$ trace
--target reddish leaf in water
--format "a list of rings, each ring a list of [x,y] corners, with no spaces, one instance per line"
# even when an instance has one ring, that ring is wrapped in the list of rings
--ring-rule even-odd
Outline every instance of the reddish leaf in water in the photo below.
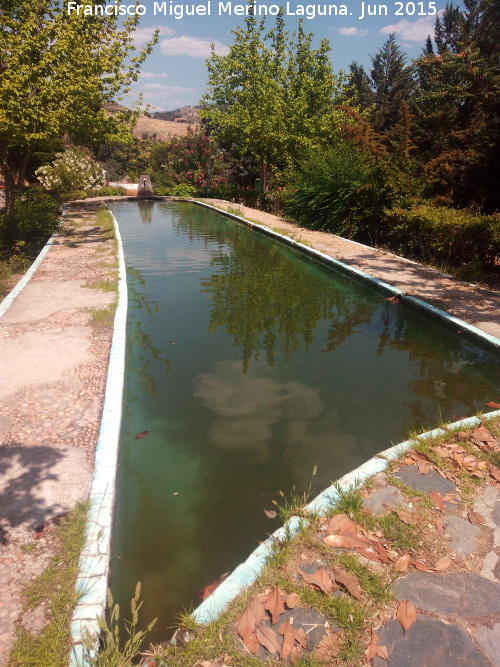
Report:
[[[342,640],[341,635],[337,633],[333,633],[324,637],[317,645],[313,653],[313,657],[322,662],[329,662],[339,654]]]
[[[301,603],[301,599],[299,595],[296,593],[289,593],[285,598],[285,605],[288,609],[292,609],[296,607]]]
[[[294,645],[295,641],[295,631],[292,625],[288,621],[284,621],[277,630],[279,634],[283,635],[283,642],[280,653],[280,659],[282,660],[287,659],[290,655]]]
[[[330,576],[323,567],[321,567],[313,573],[307,573],[300,570],[299,569],[298,573],[304,580],[307,583],[315,586],[321,590],[326,594],[328,594],[334,590],[334,587]]]
[[[264,601],[264,605],[266,610],[270,612],[273,624],[277,622],[278,618],[285,610],[285,605],[283,597],[278,587],[275,587],[266,597]]]
[[[360,599],[362,595],[362,590],[359,585],[357,581],[345,570],[341,568],[337,567],[332,567],[332,573],[336,582],[342,584],[349,592],[355,599]]]
[[[489,407],[491,407],[496,409],[500,409],[500,403],[497,403],[492,401],[485,404]]]
[[[439,510],[444,511],[445,507],[442,497],[440,493],[435,491],[432,491],[429,495],[434,504]]]
[[[451,558],[448,556],[446,556],[438,560],[435,566],[435,570],[439,572],[443,571],[449,568],[453,562]]]
[[[229,571],[221,576],[218,580],[215,580],[211,582],[206,586],[201,589],[198,593],[198,597],[204,600],[210,596],[227,577],[229,575]]]
[[[269,519],[273,519],[277,517],[277,512],[273,510],[270,510],[264,509],[264,512]]]
[[[396,559],[396,560],[393,567],[395,572],[403,572],[407,570],[411,559],[410,558],[410,554],[406,553],[406,554],[402,555]]]
[[[275,631],[270,628],[265,626],[261,626],[256,628],[256,636],[259,643],[272,655],[278,652],[280,652],[282,643],[279,638]]]
[[[407,632],[416,620],[416,610],[414,605],[411,601],[407,600],[400,601],[397,611],[397,617],[404,631]]]
[[[475,525],[478,523],[485,525],[486,521],[483,515],[479,513],[472,510],[469,510],[468,514],[468,518],[469,522],[473,525]]]
[[[365,652],[366,661],[370,661],[377,655],[377,651],[379,646],[379,636],[372,628],[371,633],[371,640]]]
[[[147,434],[148,436],[150,431],[147,429],[136,434],[135,439],[141,439],[147,436]]]

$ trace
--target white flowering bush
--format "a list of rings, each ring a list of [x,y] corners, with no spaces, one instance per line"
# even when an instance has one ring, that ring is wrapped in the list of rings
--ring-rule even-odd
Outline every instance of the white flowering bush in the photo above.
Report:
[[[40,167],[35,173],[42,186],[47,190],[56,192],[61,194],[79,190],[79,191],[100,190],[105,184],[105,171],[98,165],[90,151],[84,147],[75,146],[58,154],[52,164]]]

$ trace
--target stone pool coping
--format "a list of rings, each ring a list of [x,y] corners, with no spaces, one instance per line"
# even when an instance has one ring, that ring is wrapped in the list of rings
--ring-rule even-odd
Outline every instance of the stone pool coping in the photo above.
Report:
[[[124,253],[118,223],[113,213],[109,211],[112,217],[117,245],[118,273],[118,294],[102,415],[98,441],[95,454],[94,470],[89,495],[90,506],[86,532],[86,542],[79,561],[79,574],[76,584],[76,589],[80,596],[74,610],[70,629],[72,646],[68,664],[73,667],[79,667],[85,664],[85,654],[89,654],[83,647],[82,640],[86,634],[97,639],[100,634],[100,629],[97,618],[105,613],[106,607],[111,550],[111,540],[115,498],[116,474],[122,411],[122,400],[124,380],[126,336],[126,327],[128,299]]]
[[[191,616],[197,624],[206,625],[218,619],[231,602],[256,581],[271,554],[274,545],[297,533],[303,520],[298,517],[293,517],[281,527],[275,531],[251,553],[247,560],[240,564],[217,588],[213,593],[192,612]],[[335,507],[340,497],[339,491],[347,491],[353,487],[361,485],[372,476],[385,470],[391,461],[421,441],[445,435],[450,430],[471,428],[480,424],[483,418],[487,419],[500,417],[500,410],[496,410],[477,417],[468,417],[453,423],[447,424],[445,428],[438,428],[422,433],[413,439],[404,441],[378,453],[323,491],[304,507],[306,511],[323,514]]]

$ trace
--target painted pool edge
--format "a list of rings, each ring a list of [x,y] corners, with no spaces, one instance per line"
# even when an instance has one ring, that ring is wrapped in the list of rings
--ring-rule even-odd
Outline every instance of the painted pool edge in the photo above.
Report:
[[[128,295],[124,254],[118,223],[113,213],[109,211],[112,217],[117,245],[118,273],[118,294],[102,415],[98,441],[95,454],[94,470],[89,494],[90,506],[87,524],[85,545],[79,560],[79,573],[76,584],[79,600],[74,609],[70,628],[72,647],[68,663],[72,667],[82,667],[85,663],[85,657],[90,652],[84,649],[82,641],[86,635],[95,638],[95,649],[101,631],[97,619],[104,614],[106,606],[111,550],[111,539],[115,497],[116,474],[121,423],[124,379]]]
[[[274,545],[284,540],[286,536],[294,535],[298,530],[302,520],[298,517],[293,517],[274,532],[251,553],[249,557],[234,570],[211,595],[192,612],[191,616],[197,624],[206,625],[217,619],[237,596],[254,583],[263,569]],[[448,429],[468,428],[480,424],[483,418],[489,419],[500,416],[500,409],[485,414],[480,417],[469,417],[447,425],[445,428],[437,428],[419,435],[413,439],[404,441],[378,453],[361,465],[341,478],[321,493],[306,506],[306,510],[321,514],[334,507],[339,499],[339,490],[344,491],[361,484],[374,475],[385,470],[390,462],[420,441],[446,434]]]
[[[48,240],[29,268],[13,288],[0,303],[0,320],[12,304],[29,282],[54,243],[59,233],[54,233]]]
[[[370,284],[378,290],[395,297],[413,308],[424,311],[433,317],[441,320],[456,332],[460,334],[465,333],[474,339],[479,338],[484,344],[494,347],[497,351],[500,350],[500,339],[459,318],[452,315],[443,310],[431,305],[420,298],[405,294],[402,290],[388,283],[320,251],[273,230],[264,225],[252,222],[243,217],[198,200],[184,200],[212,210],[242,223],[270,237],[278,239],[285,244],[297,249],[327,265],[335,267],[343,274]]]

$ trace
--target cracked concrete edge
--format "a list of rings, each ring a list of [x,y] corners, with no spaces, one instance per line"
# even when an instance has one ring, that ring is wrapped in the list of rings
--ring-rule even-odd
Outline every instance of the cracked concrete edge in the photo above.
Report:
[[[82,642],[87,635],[93,638],[95,652],[101,630],[97,618],[104,615],[106,607],[111,550],[111,540],[115,495],[116,474],[122,411],[122,400],[124,380],[126,336],[126,326],[128,299],[124,253],[118,223],[111,210],[117,244],[118,266],[118,300],[115,316],[101,423],[95,456],[94,471],[89,495],[90,508],[86,532],[86,542],[79,561],[79,574],[75,586],[80,598],[74,610],[71,625],[71,637],[72,647],[68,664],[72,667],[81,667],[86,664],[86,656],[91,657],[93,651],[85,648]]]
[[[222,214],[271,237],[278,239],[285,244],[301,251],[328,266],[334,267],[343,274],[369,284],[384,293],[396,297],[412,308],[425,312],[434,318],[440,320],[450,328],[460,334],[464,333],[475,342],[479,342],[493,348],[498,352],[500,348],[500,339],[459,318],[452,315],[443,310],[436,307],[419,298],[406,294],[400,289],[365,272],[328,255],[320,251],[273,230],[264,225],[252,222],[243,217],[218,208],[208,203],[196,200],[186,200]],[[396,257],[419,266],[422,266],[404,258],[394,255]],[[370,248],[357,242],[352,242],[364,248]],[[445,274],[438,274],[449,277]]]
[[[293,517],[274,532],[253,551],[248,558],[235,569],[217,588],[212,594],[193,611],[191,615],[195,622],[201,625],[206,625],[218,618],[232,601],[247,588],[253,584],[261,573],[274,546],[297,533],[303,520],[298,517]],[[483,418],[487,419],[500,417],[500,409],[477,417],[469,417],[447,425],[442,428],[437,428],[423,433],[410,440],[406,440],[380,452],[352,471],[342,477],[305,506],[306,511],[323,514],[335,507],[341,494],[364,483],[371,477],[387,468],[390,462],[421,441],[445,435],[450,430],[469,428],[480,424]]]
[[[14,287],[0,303],[0,318],[2,318],[14,301],[29,282],[52,246],[59,233],[54,233],[49,239],[36,258],[27,271]],[[61,218],[63,219],[65,212],[63,211]]]

